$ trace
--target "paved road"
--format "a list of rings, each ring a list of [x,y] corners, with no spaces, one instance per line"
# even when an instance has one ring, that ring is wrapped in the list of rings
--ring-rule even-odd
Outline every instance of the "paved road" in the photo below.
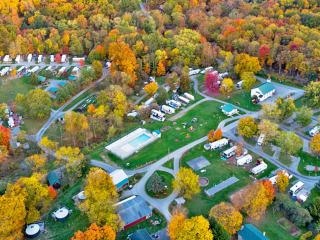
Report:
[[[148,13],[142,3],[139,3],[139,8],[145,12],[147,15],[149,19],[150,17],[149,11]]]

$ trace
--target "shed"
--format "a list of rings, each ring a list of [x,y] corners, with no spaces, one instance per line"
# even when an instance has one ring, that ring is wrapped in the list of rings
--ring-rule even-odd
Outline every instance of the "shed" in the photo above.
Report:
[[[147,219],[151,217],[152,216],[152,212],[145,200],[143,199],[139,196],[133,196],[120,202],[114,205],[118,207],[118,209],[119,209],[117,213],[121,218],[124,223],[124,225],[123,230],[124,230]]]
[[[136,231],[128,236],[128,239],[133,240],[152,240],[152,239],[146,229],[140,229]]]
[[[48,82],[47,78],[43,76],[38,75],[39,80],[41,84],[44,84]]]
[[[61,188],[60,187],[60,183],[58,178],[55,172],[49,172],[47,176],[48,181],[50,186],[51,186],[55,189]]]
[[[117,190],[117,191],[121,190],[123,187],[127,186],[129,182],[128,177],[125,172],[121,169],[118,169],[110,173],[110,178],[111,176],[114,184],[115,186],[116,184]]]
[[[83,112],[84,110],[85,109],[81,106],[77,108],[78,113],[79,112]]]
[[[231,104],[227,104],[223,106],[222,105],[222,109],[221,107],[223,113],[228,116],[231,116],[235,114],[238,114],[238,109],[232,105]]]
[[[181,205],[185,203],[185,199],[182,197],[178,197],[180,198],[176,198],[175,201],[176,205],[182,204]]]
[[[269,240],[269,238],[268,238],[255,227],[251,224],[245,224],[238,233],[238,240]]]
[[[251,97],[256,96],[259,101],[263,101],[267,98],[272,96],[276,91],[274,86],[271,82],[266,82],[251,90]]]
[[[158,130],[154,130],[152,133],[152,135],[158,138],[161,138],[161,132]]]
[[[57,91],[57,89],[53,87],[51,87],[51,89],[50,87],[48,91],[53,94],[55,94]]]
[[[58,85],[59,87],[63,87],[67,85],[66,84],[65,82],[59,82]]]

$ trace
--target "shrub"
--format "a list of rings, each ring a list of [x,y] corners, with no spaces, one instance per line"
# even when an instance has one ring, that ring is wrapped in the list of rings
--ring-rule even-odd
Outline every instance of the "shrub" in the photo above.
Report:
[[[68,189],[71,187],[69,186],[71,185],[67,184],[62,188],[62,192],[64,192]]]
[[[83,149],[83,153],[86,155],[91,153],[91,150],[89,146],[85,146]]]

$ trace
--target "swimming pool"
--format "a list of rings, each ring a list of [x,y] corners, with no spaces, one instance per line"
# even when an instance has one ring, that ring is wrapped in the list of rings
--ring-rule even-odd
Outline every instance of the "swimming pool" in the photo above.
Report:
[[[129,142],[128,144],[130,144],[133,148],[134,146],[134,148],[139,146],[141,144],[150,139],[152,137],[150,137],[145,134],[143,134],[141,135],[135,139]]]

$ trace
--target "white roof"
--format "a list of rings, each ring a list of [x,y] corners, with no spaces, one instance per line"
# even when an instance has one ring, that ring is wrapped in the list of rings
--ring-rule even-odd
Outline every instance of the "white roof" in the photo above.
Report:
[[[15,61],[19,61],[20,59],[20,55],[17,55],[15,59]]]
[[[78,67],[74,67],[72,70],[72,72],[77,71],[80,69]]]
[[[26,231],[25,231],[27,235],[31,236],[37,234],[40,230],[40,226],[37,224],[31,224],[27,226]]]
[[[84,191],[82,191],[78,194],[78,198],[82,200],[85,200],[86,198]]]
[[[128,177],[122,169],[118,169],[116,170],[111,173],[110,174],[110,178],[111,176],[114,184],[115,185],[119,183],[125,179],[129,178]]]
[[[66,217],[69,213],[69,212],[66,208],[62,208],[58,210],[55,212],[55,214],[56,218],[60,218],[61,219]]]
[[[63,72],[66,68],[67,67],[62,67],[59,71],[59,72]]]
[[[185,203],[185,199],[182,197],[178,197],[180,198],[176,198],[175,201],[177,204],[184,204]]]
[[[289,190],[294,192],[299,188],[304,186],[304,183],[300,181],[299,182],[295,184],[295,185],[290,188],[291,189]]]

